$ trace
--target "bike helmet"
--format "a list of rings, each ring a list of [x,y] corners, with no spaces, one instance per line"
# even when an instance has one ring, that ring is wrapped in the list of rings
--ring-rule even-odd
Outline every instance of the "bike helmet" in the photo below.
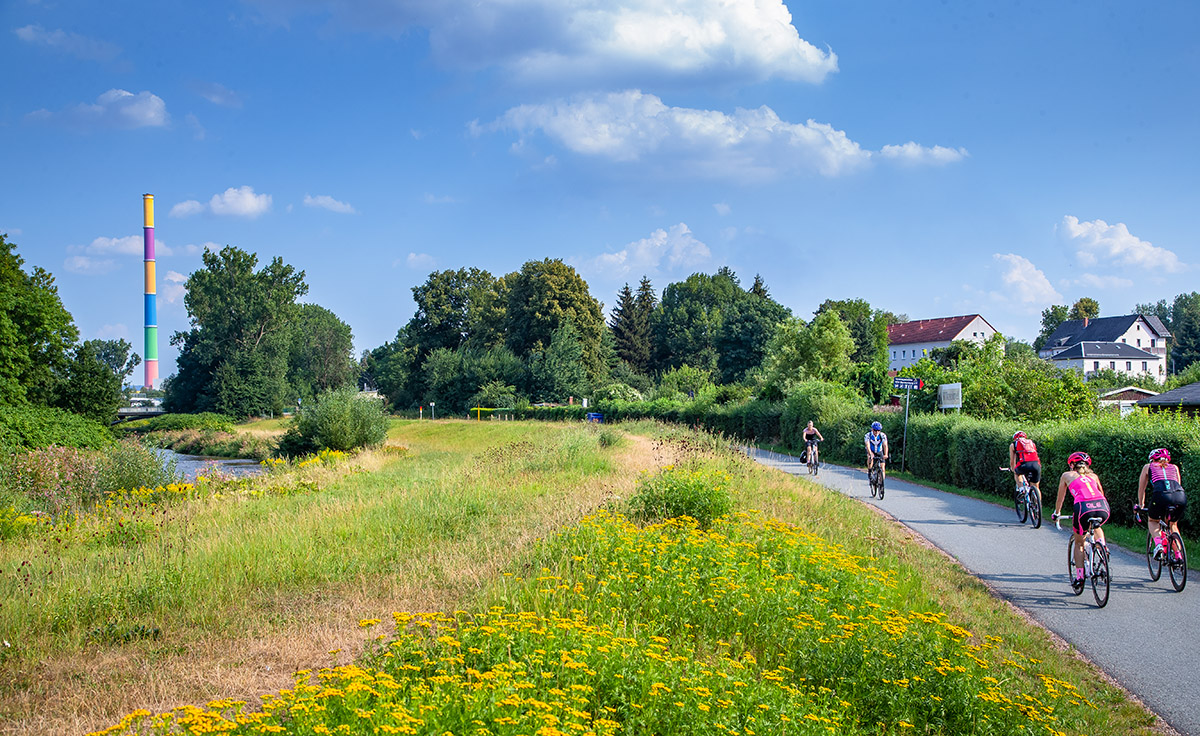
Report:
[[[1013,441],[1022,438],[1026,438],[1026,434],[1022,431],[1018,430],[1013,436]]]
[[[880,422],[876,421],[871,424],[871,430],[876,431],[882,430],[882,426]]]
[[[1073,452],[1068,459],[1068,466],[1072,467],[1078,463],[1084,463],[1090,466],[1091,464],[1091,458],[1087,453],[1081,452]]]
[[[1154,461],[1160,459],[1170,462],[1171,458],[1169,451],[1164,448],[1153,449],[1149,454],[1149,460]]]

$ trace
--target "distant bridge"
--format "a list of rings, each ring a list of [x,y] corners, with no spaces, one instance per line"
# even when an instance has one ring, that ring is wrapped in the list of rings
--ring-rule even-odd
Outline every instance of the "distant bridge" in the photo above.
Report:
[[[159,416],[168,413],[160,406],[139,406],[137,407],[122,407],[118,409],[116,420],[112,423],[117,423],[137,419],[147,418]]]

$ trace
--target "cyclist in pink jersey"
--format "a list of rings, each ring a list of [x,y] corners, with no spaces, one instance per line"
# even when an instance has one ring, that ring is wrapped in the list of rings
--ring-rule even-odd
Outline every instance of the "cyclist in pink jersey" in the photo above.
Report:
[[[1074,560],[1076,569],[1074,586],[1082,588],[1084,576],[1083,534],[1086,530],[1092,518],[1099,518],[1101,525],[1109,519],[1110,511],[1100,480],[1091,468],[1091,457],[1082,452],[1074,452],[1068,459],[1069,470],[1060,476],[1058,491],[1053,518],[1061,517],[1061,511],[1067,492],[1071,493],[1073,506],[1073,528]],[[1102,528],[1097,528],[1096,536],[1099,544],[1105,544]]]
[[[1143,466],[1138,482],[1138,506],[1145,507],[1147,488],[1151,490],[1150,504],[1146,510],[1149,533],[1155,540],[1155,556],[1161,555],[1165,540],[1157,534],[1159,519],[1167,519],[1171,532],[1178,533],[1177,521],[1181,518],[1186,507],[1186,495],[1182,485],[1180,471],[1177,465],[1171,463],[1170,452],[1164,448],[1158,448],[1149,453],[1149,462]]]

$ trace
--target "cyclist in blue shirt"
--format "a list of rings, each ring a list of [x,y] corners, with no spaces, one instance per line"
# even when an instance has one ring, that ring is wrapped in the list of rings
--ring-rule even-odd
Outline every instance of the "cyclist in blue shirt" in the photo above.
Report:
[[[868,473],[877,458],[880,463],[881,478],[883,477],[887,460],[889,456],[889,452],[887,436],[882,430],[881,422],[876,421],[871,424],[871,429],[864,437],[864,441],[867,457],[866,465]]]

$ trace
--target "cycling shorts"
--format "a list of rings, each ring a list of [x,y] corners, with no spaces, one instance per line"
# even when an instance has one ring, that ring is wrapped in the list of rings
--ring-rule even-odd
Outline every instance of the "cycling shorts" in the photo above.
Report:
[[[1182,490],[1177,490],[1167,493],[1161,493],[1156,491],[1151,494],[1147,512],[1150,518],[1157,519],[1165,519],[1169,521],[1178,521],[1182,519],[1186,506],[1186,493]],[[1172,513],[1168,516],[1168,511],[1171,506],[1175,507]]]
[[[1083,535],[1086,531],[1091,519],[1096,518],[1100,519],[1101,525],[1109,519],[1110,511],[1108,502],[1102,498],[1074,503],[1073,528],[1077,534]]]
[[[875,461],[883,466],[887,462],[884,457],[882,453],[872,453],[868,454],[868,461],[873,457]]]
[[[1024,475],[1032,485],[1040,483],[1042,469],[1039,461],[1026,461],[1018,465],[1015,470],[1018,475]]]

